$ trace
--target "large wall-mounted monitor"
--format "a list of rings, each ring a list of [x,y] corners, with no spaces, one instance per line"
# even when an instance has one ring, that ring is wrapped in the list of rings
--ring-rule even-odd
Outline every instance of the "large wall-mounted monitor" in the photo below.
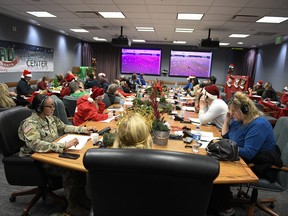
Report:
[[[135,73],[140,74],[142,73],[146,75],[160,75],[161,67],[161,50],[159,49],[142,49],[122,48],[121,61],[121,73],[126,74],[131,74]]]
[[[171,50],[170,57],[170,66],[169,75],[172,76],[177,76],[184,77],[193,76],[201,78],[206,78],[210,77],[211,71],[212,56],[212,52],[184,51]]]

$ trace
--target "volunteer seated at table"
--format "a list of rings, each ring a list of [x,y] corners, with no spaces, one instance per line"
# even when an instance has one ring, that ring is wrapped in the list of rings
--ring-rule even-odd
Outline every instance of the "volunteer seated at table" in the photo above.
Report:
[[[39,94],[34,97],[30,108],[36,111],[31,114],[32,115],[21,123],[18,132],[18,137],[26,143],[20,150],[19,155],[21,157],[28,157],[35,152],[54,152],[61,153],[67,149],[78,144],[78,139],[75,138],[65,143],[54,142],[62,133],[81,133],[88,134],[96,128],[90,127],[79,127],[70,125],[66,125],[59,119],[53,115],[54,109],[54,102],[52,98],[45,95]],[[67,214],[76,215],[85,215],[84,212],[89,213],[90,208],[89,201],[85,194],[85,173],[73,171],[61,167],[57,167],[49,164],[42,164],[45,171],[52,175],[62,176],[64,192],[68,202]]]
[[[152,147],[152,139],[150,133],[150,131],[145,119],[139,114],[137,113],[130,113],[118,121],[120,121],[117,132],[115,140],[113,146],[113,148],[120,148],[151,149]]]
[[[288,107],[288,87],[286,87],[288,86],[284,87],[282,91],[283,93],[282,97],[281,98],[281,104],[287,105],[285,106]]]
[[[0,108],[10,108],[16,106],[16,104],[12,97],[16,97],[17,95],[17,94],[13,92],[9,92],[8,86],[4,83],[0,83]]]
[[[253,89],[250,88],[248,89],[250,94],[253,95],[263,96],[262,95],[265,89],[263,86],[263,80],[259,80],[253,87]]]
[[[219,97],[219,90],[217,86],[215,84],[204,87],[202,96],[201,97],[199,103],[199,112],[198,117],[201,124],[205,124],[210,123],[215,124],[217,128],[221,129],[223,125],[228,108],[227,104],[221,99]]]
[[[29,83],[32,77],[32,73],[30,71],[26,70],[24,70],[21,76],[21,80],[17,83],[16,90],[18,95],[31,96],[35,89],[32,88]]]
[[[254,159],[261,160],[263,154],[265,162],[261,161],[259,166],[258,164],[258,169],[263,166],[260,172],[257,172],[256,165],[256,162],[253,170],[258,177],[265,178],[270,178],[269,180],[273,180],[272,178],[275,178],[276,174],[269,172],[271,164],[276,165],[274,162],[278,162],[281,167],[281,162],[280,155],[277,156],[276,145],[272,127],[268,120],[262,117],[261,118],[261,113],[256,107],[251,99],[250,100],[246,94],[240,92],[236,92],[234,96],[228,104],[228,111],[225,117],[225,121],[222,128],[222,134],[223,138],[227,138],[236,142],[239,148],[239,154],[244,160],[253,162]],[[210,207],[218,210],[218,214],[227,216],[234,215],[234,211],[231,207],[230,198],[231,194],[229,185],[214,185],[210,201]],[[265,171],[265,166],[268,168]]]
[[[77,100],[77,105],[74,116],[73,121],[74,125],[78,126],[86,121],[97,121],[104,120],[108,118],[108,114],[102,114],[105,109],[105,103],[102,102],[104,91],[102,88],[94,87],[92,89],[92,93],[90,96],[86,95],[83,96]]]

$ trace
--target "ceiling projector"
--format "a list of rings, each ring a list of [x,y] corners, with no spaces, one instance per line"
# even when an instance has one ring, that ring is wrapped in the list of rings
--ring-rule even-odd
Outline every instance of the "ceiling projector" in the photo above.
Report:
[[[112,45],[122,47],[129,47],[131,46],[131,42],[128,38],[123,36],[123,26],[121,26],[121,35],[119,37],[115,38],[112,39]]]
[[[208,38],[206,39],[202,39],[201,42],[200,47],[213,48],[218,48],[219,46],[219,42],[218,40],[214,40],[210,38],[210,35],[211,29],[209,29]]]

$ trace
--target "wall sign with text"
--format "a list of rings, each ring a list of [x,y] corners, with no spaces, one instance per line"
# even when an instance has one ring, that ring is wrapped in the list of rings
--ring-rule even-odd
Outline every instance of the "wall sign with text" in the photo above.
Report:
[[[37,46],[29,45],[20,43],[5,41],[0,40],[0,72],[22,72],[26,69],[32,72],[54,72],[54,66],[53,59],[54,49]]]

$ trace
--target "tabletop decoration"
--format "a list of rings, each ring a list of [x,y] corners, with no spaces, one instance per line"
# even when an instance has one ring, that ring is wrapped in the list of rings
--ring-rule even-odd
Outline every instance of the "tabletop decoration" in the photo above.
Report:
[[[163,114],[171,112],[172,108],[172,105],[166,101],[165,92],[169,90],[164,86],[162,81],[156,81],[152,83],[151,87],[146,90],[148,97],[140,98],[135,98],[133,101],[133,105],[125,111],[123,112],[118,121],[118,124],[121,124],[121,120],[128,115],[130,115],[136,112],[140,114],[145,120],[147,125],[152,133],[154,143],[160,145],[167,145],[168,140],[170,131],[170,127],[168,123],[164,119]]]

